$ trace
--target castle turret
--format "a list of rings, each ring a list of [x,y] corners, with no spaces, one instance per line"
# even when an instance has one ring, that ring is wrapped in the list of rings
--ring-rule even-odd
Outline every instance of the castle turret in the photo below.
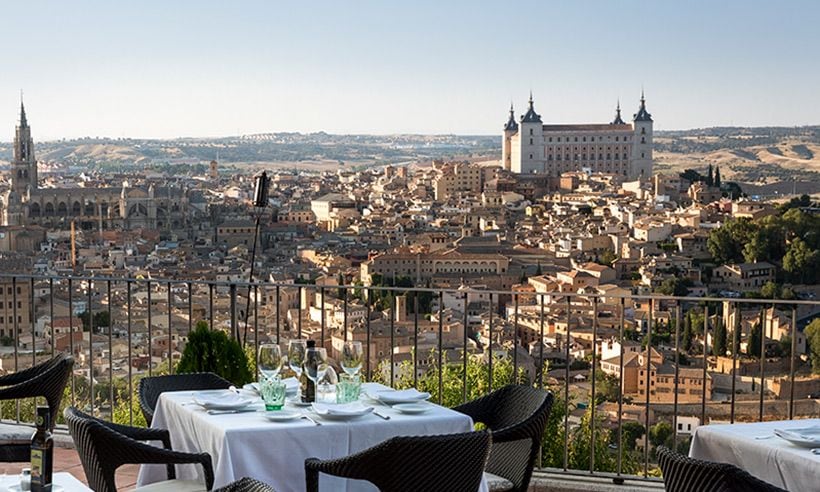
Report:
[[[615,119],[610,123],[614,125],[619,124],[626,124],[623,120],[621,116],[621,110],[619,100],[618,101],[616,107],[616,112]]]
[[[629,179],[650,179],[652,175],[653,165],[653,156],[652,152],[653,144],[653,122],[651,114],[647,111],[644,94],[642,90],[639,109],[633,117],[633,129],[634,133],[633,140],[631,165],[629,171]]]
[[[505,170],[510,171],[511,169],[511,164],[512,136],[518,132],[518,124],[515,119],[513,106],[511,102],[509,114],[509,117],[503,128],[502,143],[502,164]]]
[[[528,111],[520,118],[518,145],[520,154],[516,160],[513,155],[511,166],[513,172],[529,174],[540,173],[544,173],[544,154],[543,127],[540,115],[535,112],[533,98],[531,92],[530,94]],[[514,153],[518,149],[512,149]]]

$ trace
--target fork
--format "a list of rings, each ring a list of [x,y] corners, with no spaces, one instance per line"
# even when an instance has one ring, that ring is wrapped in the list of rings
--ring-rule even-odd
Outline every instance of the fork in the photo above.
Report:
[[[301,418],[306,419],[311,422],[315,425],[317,426],[321,426],[322,424],[316,420],[306,414],[303,414]]]

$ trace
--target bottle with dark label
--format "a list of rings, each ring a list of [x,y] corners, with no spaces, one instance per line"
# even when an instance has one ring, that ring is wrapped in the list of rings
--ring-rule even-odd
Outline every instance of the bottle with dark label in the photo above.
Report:
[[[31,492],[50,492],[52,488],[53,456],[53,438],[51,433],[50,412],[49,407],[45,406],[38,406],[36,416],[36,432],[32,435],[31,446]]]
[[[303,364],[300,384],[301,388],[301,400],[305,403],[311,403],[315,402],[316,386],[314,382],[307,376],[307,371]],[[315,348],[315,340],[307,340],[307,349]],[[308,362],[306,356],[304,364]]]

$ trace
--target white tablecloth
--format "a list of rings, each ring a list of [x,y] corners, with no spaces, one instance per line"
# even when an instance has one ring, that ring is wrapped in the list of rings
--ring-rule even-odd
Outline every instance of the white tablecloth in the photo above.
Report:
[[[798,420],[765,422],[745,424],[716,424],[698,427],[694,434],[690,450],[690,457],[711,461],[730,463],[771,484],[795,492],[820,492],[820,455],[813,454],[810,449],[799,447],[772,434],[775,429],[790,429],[816,426],[820,425],[820,419],[802,419]]]
[[[91,492],[93,491],[68,472],[55,472],[53,475],[53,484],[62,487],[62,490],[66,492]],[[0,491],[4,492],[8,490],[8,487],[20,485],[20,479],[19,475],[7,475],[0,477]],[[51,489],[55,490],[58,488],[54,487]]]
[[[323,424],[319,427],[304,419],[281,423],[270,422],[257,412],[215,415],[210,415],[198,406],[190,404],[194,393],[187,391],[164,393],[160,396],[152,422],[152,427],[169,429],[173,450],[189,452],[208,452],[212,457],[215,475],[214,487],[220,487],[246,476],[262,480],[281,492],[305,490],[304,460],[309,457],[324,459],[340,458],[373,446],[394,436],[446,434],[465,432],[473,430],[473,421],[467,416],[438,405],[423,415],[404,415],[386,406],[376,404],[377,411],[392,418],[386,421],[373,414],[345,422],[323,420],[311,413],[312,417]],[[364,481],[344,480],[322,474],[320,478],[320,489],[326,491],[372,491],[376,488]],[[138,486],[167,479],[164,466],[145,465],[140,468]],[[177,466],[177,479],[202,479],[201,467],[193,465]],[[366,382],[365,388],[375,388],[381,386]],[[482,484],[481,490],[487,490],[486,482]]]

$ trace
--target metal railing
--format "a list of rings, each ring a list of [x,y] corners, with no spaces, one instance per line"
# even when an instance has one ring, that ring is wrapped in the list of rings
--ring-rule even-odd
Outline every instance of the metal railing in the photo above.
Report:
[[[365,347],[364,376],[392,386],[428,384],[435,402],[457,404],[511,382],[524,382],[555,391],[559,404],[554,410],[564,417],[553,430],[564,437],[562,446],[543,449],[543,464],[568,472],[610,476],[618,484],[625,478],[650,477],[653,467],[650,426],[665,421],[673,430],[664,443],[677,447],[690,429],[679,432],[681,418],[700,426],[716,419],[727,422],[817,416],[818,403],[794,392],[799,374],[810,375],[808,358],[799,353],[807,342],[802,336],[801,323],[820,314],[819,301],[555,292],[224,282],[194,280],[0,274],[0,329],[7,345],[2,358],[13,358],[13,371],[41,362],[61,349],[75,354],[75,371],[65,400],[102,417],[133,425],[140,417],[134,393],[138,377],[176,370],[174,358],[199,320],[213,330],[223,329],[247,348],[254,368],[259,342],[311,337],[335,355],[342,340],[360,339]],[[0,419],[26,423],[30,414],[17,400],[11,410],[6,402],[0,408]],[[644,426],[637,442],[626,442],[624,420]],[[578,446],[578,435],[588,439],[588,448]],[[460,381],[460,391],[447,391]]]

